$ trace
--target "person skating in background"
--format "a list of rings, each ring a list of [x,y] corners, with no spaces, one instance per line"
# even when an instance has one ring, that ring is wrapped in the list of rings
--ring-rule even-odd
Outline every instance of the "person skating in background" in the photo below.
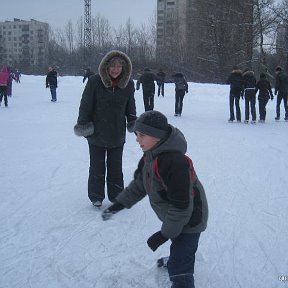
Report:
[[[17,68],[14,74],[16,83],[20,83],[21,74],[19,70]]]
[[[94,206],[100,207],[105,197],[105,176],[107,175],[106,179],[108,199],[113,203],[116,197],[123,189],[124,185],[122,167],[122,159],[123,151],[126,135],[126,122],[128,131],[133,125],[136,118],[136,109],[134,95],[134,82],[130,79],[132,71],[132,65],[128,56],[121,51],[113,50],[104,56],[99,66],[98,70],[99,74],[90,76],[83,93],[79,109],[79,114],[77,122],[74,128],[75,135],[86,137],[89,145],[90,163],[88,185],[88,197]]]
[[[56,90],[58,86],[57,79],[57,72],[54,68],[50,66],[48,69],[48,72],[46,78],[46,88],[50,88],[51,98],[51,102],[56,102],[57,100]]]
[[[273,100],[273,95],[270,82],[269,81],[267,78],[265,73],[261,73],[260,75],[260,79],[257,83],[256,85],[255,96],[259,90],[258,100],[259,106],[259,121],[260,123],[264,123],[266,118],[266,106],[269,100],[269,99]]]
[[[277,94],[276,112],[276,115],[275,120],[280,120],[280,105],[282,100],[283,100],[285,112],[285,116],[284,120],[288,121],[288,108],[287,104],[288,92],[288,75],[285,73],[284,72],[282,67],[278,66],[276,69],[275,74],[276,72],[276,79],[274,95],[276,96]]]
[[[143,73],[137,81],[136,84],[136,90],[140,90],[140,84],[142,84],[143,97],[144,107],[145,111],[149,111],[154,109],[154,101],[155,89],[155,85],[154,81],[157,81],[157,77],[154,73],[153,74],[149,68],[145,68]]]
[[[173,81],[175,84],[175,112],[174,116],[179,117],[181,116],[183,107],[183,100],[186,92],[187,94],[188,92],[188,84],[183,73],[179,72],[178,72],[173,75]]]
[[[7,92],[8,83],[10,75],[10,74],[9,70],[7,66],[3,66],[1,70],[0,71],[0,107],[2,102],[3,96],[4,98],[4,103],[5,107],[8,107],[8,103]]]
[[[157,77],[158,92],[158,96],[159,98],[160,94],[164,97],[164,86],[166,74],[165,75],[164,71],[160,70],[159,71],[156,75]]]
[[[200,234],[206,229],[208,216],[208,206],[204,188],[198,178],[193,166],[192,160],[185,155],[187,148],[187,143],[185,138],[181,131],[168,124],[166,116],[157,111],[149,111],[144,113],[136,120],[134,128],[136,135],[136,140],[139,144],[144,154],[138,163],[138,167],[134,174],[134,178],[130,183],[116,198],[114,204],[103,211],[102,216],[103,220],[108,220],[116,213],[125,208],[130,208],[146,196],[148,196],[152,208],[162,223],[161,227],[158,231],[148,238],[147,243],[150,249],[155,252],[159,246],[171,239],[170,254],[167,264],[169,276],[172,283],[172,287],[183,288],[189,288],[194,287],[194,274],[195,254],[197,250]],[[159,267],[166,263],[161,257],[158,261]]]
[[[254,124],[256,123],[256,106],[255,108],[256,102],[256,97],[255,93],[256,83],[256,79],[253,71],[249,69],[245,69],[242,75],[243,77],[243,85],[242,98],[244,95],[245,103],[245,118],[244,123],[248,123],[249,121],[249,117],[250,111],[251,109],[251,113],[252,119],[251,123]]]
[[[85,73],[83,77],[83,83],[84,83],[86,79],[87,79],[91,76],[95,74],[95,73],[88,68],[86,70],[85,68]]]
[[[243,87],[243,82],[242,71],[236,66],[235,66],[230,74],[226,83],[230,85],[229,103],[230,111],[230,117],[228,121],[229,122],[233,122],[235,119],[234,108],[234,104],[235,102],[236,112],[236,116],[237,122],[241,122],[241,114],[240,105],[239,103],[241,94]]]

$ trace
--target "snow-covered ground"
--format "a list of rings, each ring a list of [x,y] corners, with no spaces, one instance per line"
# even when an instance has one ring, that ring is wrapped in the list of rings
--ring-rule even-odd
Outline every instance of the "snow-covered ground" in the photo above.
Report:
[[[73,127],[77,119],[79,103],[84,86],[81,77],[59,77],[58,103],[50,103],[50,91],[45,88],[45,76],[23,76],[20,84],[13,83],[14,96],[9,99],[9,108],[1,106],[0,115],[0,288],[7,288],[121,288],[136,287],[140,288],[169,287],[167,271],[156,267],[156,259],[169,254],[169,242],[153,253],[146,244],[147,237],[159,230],[160,225],[146,198],[129,210],[121,211],[109,221],[103,222],[99,211],[92,206],[87,197],[88,157],[88,146],[85,139],[74,136]],[[249,124],[227,123],[229,86],[189,83],[189,94],[185,96],[182,118],[174,118],[174,84],[166,84],[166,97],[155,97],[155,109],[165,113],[171,124],[183,130],[188,142],[188,153],[193,160],[197,172],[206,190],[210,211],[208,227],[201,237],[195,267],[195,279],[197,288],[270,288],[287,287],[288,263],[287,251],[288,245],[288,122],[275,122],[275,101],[267,104],[267,123],[253,125]],[[142,153],[133,134],[128,134],[124,155],[124,172],[126,185],[130,180]],[[138,116],[143,112],[142,90],[135,92]],[[110,203],[105,199],[103,210]],[[243,118],[244,104],[242,100],[241,105]],[[281,109],[283,119],[283,105]]]

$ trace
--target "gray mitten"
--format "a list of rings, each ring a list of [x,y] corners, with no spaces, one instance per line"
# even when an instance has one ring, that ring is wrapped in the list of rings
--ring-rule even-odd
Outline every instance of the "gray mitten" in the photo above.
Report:
[[[91,136],[94,132],[94,126],[93,122],[89,122],[84,124],[79,124],[77,123],[74,127],[74,132],[76,136],[81,136],[86,137]]]
[[[128,132],[133,133],[134,131],[135,121],[131,121],[129,122],[128,122],[126,126],[127,126],[127,128]]]

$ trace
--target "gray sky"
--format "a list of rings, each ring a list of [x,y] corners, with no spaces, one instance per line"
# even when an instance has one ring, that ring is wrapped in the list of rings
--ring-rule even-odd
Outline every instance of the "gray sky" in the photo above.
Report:
[[[54,28],[61,28],[70,20],[75,24],[80,17],[84,15],[84,0],[9,0],[1,5],[0,21],[11,20],[14,18],[19,18],[23,20],[29,20],[32,18],[39,21],[47,22]],[[91,0],[91,12],[92,16],[96,16],[98,13],[108,19],[111,26],[117,28],[120,24],[124,25],[130,16],[132,23],[136,26],[149,23],[149,21],[153,16],[156,10],[157,0]]]

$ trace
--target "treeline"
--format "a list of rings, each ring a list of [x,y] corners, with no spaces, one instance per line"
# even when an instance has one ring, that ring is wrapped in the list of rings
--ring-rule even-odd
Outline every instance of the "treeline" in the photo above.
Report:
[[[105,17],[98,15],[92,18],[92,43],[90,49],[84,47],[84,21],[80,18],[75,25],[70,20],[63,28],[50,31],[49,44],[49,54],[48,65],[55,65],[62,75],[82,75],[84,69],[88,67],[95,72],[103,56],[111,49],[120,49],[129,55],[132,61],[134,78],[147,66],[156,71],[162,69],[171,74],[176,71],[184,71],[189,81],[205,81],[222,83],[225,78],[234,65],[252,68],[256,73],[265,72],[272,75],[276,66],[281,65],[288,70],[288,0],[283,0],[279,3],[274,0],[249,0],[237,1],[219,0],[209,0],[205,1],[194,1],[194,6],[186,9],[195,9],[198,16],[191,19],[187,18],[188,25],[195,25],[195,31],[186,35],[188,46],[180,45],[178,38],[184,35],[177,35],[177,28],[174,32],[174,40],[166,44],[170,49],[165,56],[165,51],[156,51],[156,18],[151,17],[149,24],[136,27],[129,18],[124,25],[114,29]],[[175,28],[178,23],[175,17]],[[242,14],[237,12],[242,10]]]
[[[48,51],[49,57],[48,62],[52,65],[56,66],[62,75],[82,75],[84,69],[89,68],[96,72],[99,64],[104,55],[109,51],[113,49],[118,49],[128,54],[132,61],[134,74],[140,73],[143,68],[147,66],[157,70],[157,65],[155,57],[155,53],[156,21],[150,21],[150,24],[139,27],[134,26],[130,19],[127,20],[124,26],[121,26],[117,29],[112,28],[107,19],[100,15],[92,18],[92,42],[90,48],[84,47],[84,34],[83,19],[80,19],[74,26],[70,20],[62,29],[52,30],[50,32]]]

